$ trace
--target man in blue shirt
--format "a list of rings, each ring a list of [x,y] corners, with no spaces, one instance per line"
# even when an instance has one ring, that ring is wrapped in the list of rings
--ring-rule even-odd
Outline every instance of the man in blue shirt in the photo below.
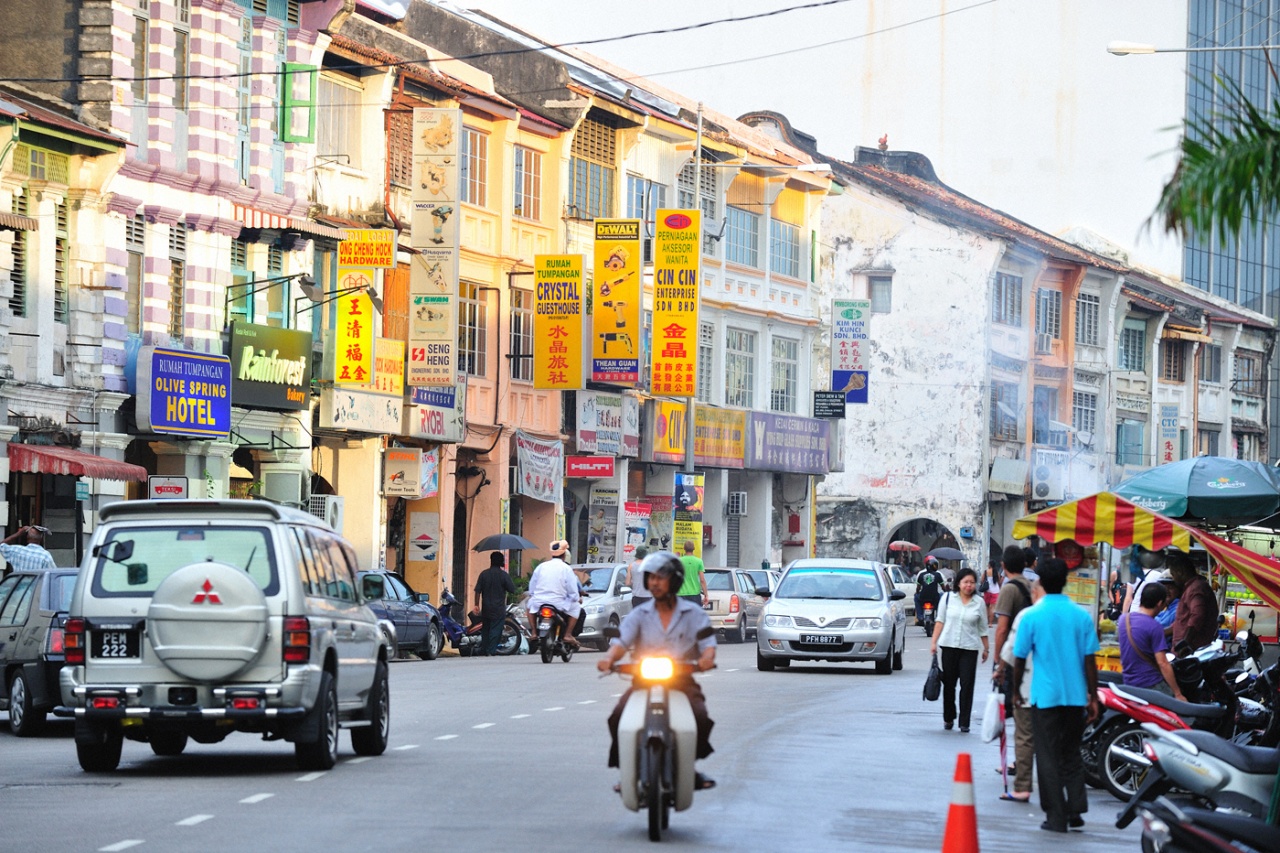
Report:
[[[1035,656],[1035,673],[1030,693],[1041,806],[1047,816],[1040,829],[1065,833],[1070,829],[1084,829],[1082,815],[1089,807],[1079,746],[1086,721],[1096,719],[1099,712],[1095,658],[1099,645],[1093,623],[1087,612],[1062,593],[1069,572],[1065,562],[1058,558],[1041,559],[1038,579],[1047,594],[1023,615],[1014,646],[1015,661],[1012,693],[1015,706],[1022,706],[1020,687],[1028,656]]]

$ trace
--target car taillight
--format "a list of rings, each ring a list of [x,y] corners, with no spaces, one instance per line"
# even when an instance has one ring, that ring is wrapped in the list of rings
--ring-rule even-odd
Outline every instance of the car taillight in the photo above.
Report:
[[[737,613],[740,609],[740,602],[737,594],[733,594],[730,599],[729,606],[729,613]]]
[[[261,700],[257,697],[233,697],[231,701],[231,708],[234,710],[258,710],[261,706]]]
[[[113,710],[121,707],[121,701],[119,697],[115,696],[93,696],[90,700],[90,707],[97,710]]]
[[[63,631],[63,646],[66,664],[85,664],[85,621],[81,618],[71,618],[66,621]]]
[[[283,660],[287,663],[308,663],[310,655],[310,631],[309,620],[305,617],[285,617],[283,625]]]
[[[59,627],[51,627],[48,632],[46,642],[46,654],[63,654],[65,646],[65,636],[64,629]]]
[[[549,606],[542,606],[539,613],[540,618],[551,619],[554,615],[554,609]]]

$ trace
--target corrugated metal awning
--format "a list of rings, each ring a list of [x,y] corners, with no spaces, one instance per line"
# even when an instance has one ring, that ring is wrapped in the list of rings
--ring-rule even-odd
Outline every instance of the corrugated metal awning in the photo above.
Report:
[[[1026,495],[1026,490],[1029,465],[1028,460],[1022,460],[1003,458],[996,458],[992,462],[988,485],[988,491],[1012,495]]]
[[[19,214],[0,212],[0,228],[7,228],[12,230],[27,231],[34,231],[38,230],[38,223],[36,219]]]
[[[1162,338],[1167,339],[1182,340],[1206,343],[1213,343],[1213,337],[1196,331],[1188,331],[1176,328],[1171,328],[1167,326],[1162,330]]]
[[[141,466],[114,460],[66,447],[8,443],[8,456],[11,470],[20,472],[89,477],[108,480],[147,482],[148,471]]]
[[[234,217],[248,227],[258,229],[292,230],[305,234],[337,240],[342,240],[344,236],[342,231],[309,219],[303,219],[274,214],[254,208],[240,205],[234,205]]]

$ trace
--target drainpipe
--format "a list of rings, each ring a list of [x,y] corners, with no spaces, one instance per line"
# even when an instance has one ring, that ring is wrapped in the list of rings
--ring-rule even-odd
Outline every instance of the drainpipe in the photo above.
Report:
[[[1158,416],[1158,404],[1156,400],[1156,393],[1160,372],[1160,361],[1161,343],[1163,330],[1170,316],[1170,312],[1163,312],[1158,321],[1151,349],[1153,355],[1150,371],[1150,405],[1148,423],[1152,453],[1146,454],[1154,463],[1159,464],[1158,453],[1155,452],[1158,434],[1157,428]]]

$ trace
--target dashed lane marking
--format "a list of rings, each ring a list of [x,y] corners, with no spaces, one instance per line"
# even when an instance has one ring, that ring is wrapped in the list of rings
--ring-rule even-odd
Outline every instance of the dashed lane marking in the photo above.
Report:
[[[528,714],[517,714],[510,717],[512,719],[523,719],[532,716]]]
[[[205,814],[198,814],[176,822],[176,826],[194,826],[213,818],[213,815]]]
[[[618,698],[622,696],[624,694],[620,693],[613,693],[615,694],[611,694],[611,698]]]
[[[449,734],[436,737],[435,740],[440,741],[455,739],[459,736],[455,734]]]
[[[557,706],[543,709],[544,711],[549,712],[564,710],[564,706]]]
[[[472,726],[473,729],[485,729],[493,726],[496,724],[489,722],[483,723]]]
[[[406,744],[394,748],[394,751],[404,751],[411,750],[419,748],[419,745],[415,744]]]
[[[726,672],[735,672],[739,671],[739,668],[732,668],[724,670]]]
[[[349,764],[358,764],[366,762],[373,758],[370,756],[360,756],[358,757],[352,758],[345,761],[344,763]]]
[[[141,844],[146,843],[142,840],[132,839],[128,839],[100,848],[101,853],[116,853],[116,851],[122,851]]]
[[[317,771],[315,772],[309,773],[297,778],[295,781],[300,782],[309,782],[314,781],[324,776],[327,771]]]
[[[239,801],[242,804],[255,804],[261,802],[274,796],[274,793],[259,793],[245,798]]]
[[[582,705],[586,705],[595,704],[598,700],[591,699],[589,700],[584,700],[577,703],[577,704]]]

